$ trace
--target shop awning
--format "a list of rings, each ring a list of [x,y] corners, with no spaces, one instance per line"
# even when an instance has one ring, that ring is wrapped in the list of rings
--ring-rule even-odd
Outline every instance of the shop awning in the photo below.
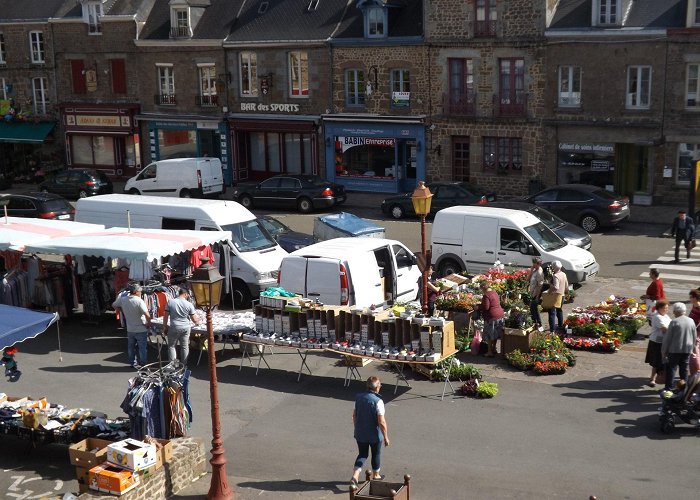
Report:
[[[16,123],[0,123],[0,142],[13,143],[39,144],[43,143],[46,137],[56,124],[53,122],[32,123],[26,122],[18,122]]]
[[[23,251],[26,244],[40,242],[48,239],[90,233],[104,229],[103,225],[58,220],[29,218],[7,217],[0,217],[0,251],[9,250]]]
[[[58,313],[49,313],[30,310],[23,308],[0,304],[0,347],[3,349],[25,340],[29,338],[33,338],[47,330],[49,326],[59,319]]]

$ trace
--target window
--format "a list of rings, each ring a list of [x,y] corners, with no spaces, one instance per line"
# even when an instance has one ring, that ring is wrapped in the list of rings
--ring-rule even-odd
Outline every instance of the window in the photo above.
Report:
[[[172,65],[157,65],[158,74],[159,96],[158,104],[176,104],[174,81],[174,73]]]
[[[377,7],[367,9],[367,37],[384,37],[386,32],[385,27],[385,12],[383,8]]]
[[[470,138],[467,136],[455,136],[452,140],[452,172],[453,180],[464,182],[469,181],[470,171]]]
[[[110,61],[112,84],[112,89],[113,93],[118,94],[127,94],[127,88],[125,66],[125,59],[111,59]]]
[[[255,52],[242,52],[240,55],[240,93],[242,97],[257,97],[258,93],[257,80],[257,57]]]
[[[631,66],[628,68],[627,91],[626,107],[629,109],[649,109],[650,105],[651,68],[652,66]]]
[[[474,37],[492,37],[496,35],[496,23],[497,19],[496,0],[477,0],[476,5],[476,20],[474,32]]]
[[[501,228],[500,233],[500,249],[519,252],[521,249],[523,244],[528,243],[524,236],[521,232],[515,229],[507,228]]]
[[[446,115],[465,116],[473,114],[475,110],[475,102],[473,72],[473,61],[470,59],[456,58],[449,58],[448,61],[448,83],[449,91],[445,108]]]
[[[297,97],[308,96],[309,92],[308,83],[309,83],[308,70],[308,54],[304,51],[293,51],[289,53],[289,66],[290,88],[290,96]]]
[[[47,78],[40,77],[40,78],[32,78],[33,100],[33,109],[34,113],[44,115],[47,111],[47,105],[49,104],[48,87],[48,82]]]
[[[488,171],[496,171],[500,173],[506,173],[509,171],[522,172],[522,139],[518,138],[507,138],[485,137],[483,141],[483,161],[484,169]]]
[[[6,63],[6,50],[5,46],[4,33],[0,32],[0,65],[5,65]]]
[[[82,94],[86,93],[86,83],[84,65],[84,60],[71,60],[70,63],[71,70],[72,88],[73,93],[78,94]]]
[[[618,0],[600,0],[599,17],[599,24],[616,24],[617,20],[618,10]]]
[[[700,2],[697,1],[699,0],[695,0],[695,7],[693,8],[692,17],[693,15],[692,20],[693,18],[692,24],[696,25],[700,24]]]
[[[217,98],[216,83],[216,67],[212,64],[199,66],[199,93],[200,93],[198,106],[209,107],[216,106],[218,102]]]
[[[109,136],[89,135],[71,135],[72,157],[73,164],[82,165],[115,165],[115,139]],[[78,171],[75,175],[79,175]]]
[[[526,106],[524,63],[524,59],[501,59],[499,70],[499,104],[497,112],[500,116],[521,116],[525,114]]]
[[[0,78],[0,96],[3,100],[7,100],[7,96],[6,83],[5,78]]]
[[[190,25],[189,12],[187,8],[173,8],[171,11],[171,37],[189,37],[192,35]]]
[[[91,34],[101,34],[101,25],[100,18],[103,14],[102,1],[99,2],[90,2],[85,5],[84,8],[85,9],[84,14],[86,17],[86,21],[88,24],[88,32]]]
[[[393,108],[410,107],[410,72],[406,69],[393,69],[391,72],[391,88],[392,92],[391,99],[391,107]]]
[[[687,71],[686,105],[688,108],[700,106],[700,64],[698,63],[688,64]]]
[[[39,31],[30,31],[29,35],[30,39],[30,43],[31,63],[45,63],[44,41],[43,32]]]
[[[580,107],[581,101],[581,67],[575,66],[563,66],[559,68],[559,106],[564,107]]]
[[[346,105],[351,106],[363,106],[365,103],[365,83],[364,72],[361,70],[355,69],[345,70],[345,81]]]
[[[700,159],[700,144],[681,143],[678,147],[678,159],[676,173],[676,182],[680,184],[687,184],[691,181],[693,172],[693,164]]]

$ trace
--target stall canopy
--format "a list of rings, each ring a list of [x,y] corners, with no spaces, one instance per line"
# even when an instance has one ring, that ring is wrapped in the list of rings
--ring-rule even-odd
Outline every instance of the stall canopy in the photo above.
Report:
[[[72,236],[54,238],[25,245],[25,252],[44,253],[119,258],[149,261],[163,257],[193,250],[211,244],[231,239],[231,231],[202,231],[178,230],[135,229],[114,228]]]
[[[0,345],[4,349],[24,340],[35,337],[47,330],[51,324],[58,321],[59,317],[58,313],[49,313],[30,310],[23,308],[0,304]]]
[[[35,243],[49,239],[96,232],[105,229],[102,225],[59,220],[10,217],[0,217],[0,250],[12,250],[23,251],[25,246],[30,243]]]
[[[0,142],[34,144],[39,144],[43,143],[49,133],[55,126],[55,122],[44,122],[40,123],[24,122],[16,123],[0,123]]]

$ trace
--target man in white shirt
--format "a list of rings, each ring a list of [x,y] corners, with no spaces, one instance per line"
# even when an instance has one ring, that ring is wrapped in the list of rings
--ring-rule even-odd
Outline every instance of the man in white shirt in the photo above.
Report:
[[[121,295],[112,305],[115,310],[121,312],[125,318],[127,333],[127,353],[130,364],[135,368],[139,368],[147,363],[147,331],[150,326],[151,317],[148,312],[147,307],[141,296],[142,288],[138,283],[133,283],[128,286],[129,295]],[[136,359],[136,348],[138,348],[138,359]]]

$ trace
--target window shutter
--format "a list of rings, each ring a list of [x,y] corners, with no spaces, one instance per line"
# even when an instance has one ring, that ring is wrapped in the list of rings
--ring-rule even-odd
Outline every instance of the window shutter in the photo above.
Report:
[[[84,60],[71,60],[71,67],[72,83],[73,93],[78,94],[82,94],[86,93],[86,84],[84,72]]]
[[[116,93],[123,94],[127,93],[126,77],[125,72],[125,59],[110,59],[111,65],[112,82],[113,92]]]

